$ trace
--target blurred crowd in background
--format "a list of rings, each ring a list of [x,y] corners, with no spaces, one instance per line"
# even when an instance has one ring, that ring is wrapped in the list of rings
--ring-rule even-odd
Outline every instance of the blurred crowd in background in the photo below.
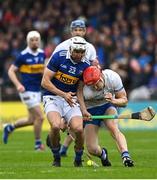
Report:
[[[18,100],[18,93],[8,77],[7,72],[9,66],[26,46],[26,34],[31,30],[37,30],[40,32],[42,40],[42,47],[45,51],[47,58],[48,59],[56,46],[57,45],[64,40],[71,37],[69,27],[72,20],[78,19],[82,19],[86,22],[87,30],[86,39],[94,45],[97,51],[98,58],[102,68],[103,69],[109,68],[119,73],[122,79],[130,100],[157,99],[157,16],[156,10],[157,2],[154,0],[34,0],[0,0],[0,76],[1,98],[3,100]]]

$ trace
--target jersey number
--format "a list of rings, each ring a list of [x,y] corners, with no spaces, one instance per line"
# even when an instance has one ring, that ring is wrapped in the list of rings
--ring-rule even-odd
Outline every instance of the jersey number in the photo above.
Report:
[[[70,66],[69,73],[74,74],[76,73],[76,67],[74,67]]]

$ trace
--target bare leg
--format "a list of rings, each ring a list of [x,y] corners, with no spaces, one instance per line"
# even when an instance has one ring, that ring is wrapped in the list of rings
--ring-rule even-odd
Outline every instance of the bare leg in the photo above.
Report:
[[[29,110],[31,111],[31,112],[34,116],[34,129],[35,139],[37,140],[41,138],[41,134],[43,121],[44,119],[40,106],[37,106]]]
[[[60,130],[61,118],[58,112],[49,112],[47,115],[47,117],[49,121],[51,127],[49,135],[50,139],[50,144],[51,142],[52,147],[56,148],[60,146]],[[52,118],[53,116],[53,120]]]
[[[73,132],[69,130],[69,133],[71,133],[66,135],[68,136],[66,136],[62,145],[60,151],[61,156],[66,156],[67,155],[67,151],[71,143],[75,140],[75,136]]]
[[[107,128],[110,132],[116,143],[118,149],[121,154],[121,155],[123,162],[124,165],[130,167],[134,166],[133,161],[131,159],[130,155],[128,151],[127,142],[125,137],[123,133],[119,130],[118,125],[118,124],[117,120],[108,120],[103,122],[105,123],[105,124]],[[116,110],[112,108],[109,108],[107,111],[108,114],[115,114],[116,112]]]
[[[22,118],[18,120],[12,125],[8,124],[6,128],[5,126],[3,138],[4,143],[7,143],[8,137],[9,135],[14,129],[23,127],[27,126],[34,125],[35,144],[35,149],[38,149],[43,150],[42,144],[41,141],[41,132],[43,120],[42,110],[41,112],[40,106],[38,106],[28,109],[28,118]]]
[[[40,106],[38,106],[28,109],[29,115],[29,117],[28,118],[20,119],[14,123],[14,127],[17,128],[23,127],[31,125],[34,125],[34,129],[35,139],[40,139],[41,137],[41,132],[43,120],[43,116]]]
[[[119,130],[118,125],[118,124],[117,120],[108,120],[106,121],[106,120],[104,121],[105,125],[109,131],[116,142],[117,146],[118,149],[120,153],[125,152],[123,151],[128,151],[127,142],[125,137],[123,133]],[[116,113],[115,109],[111,108],[109,110],[108,108],[107,114],[114,114]]]
[[[61,121],[61,117],[59,113],[57,112],[48,112],[47,117],[47,118],[49,122],[51,127],[48,138],[46,139],[50,142],[47,143],[51,150],[54,158],[54,160],[52,164],[53,166],[57,166],[57,167],[61,166],[61,162],[60,155],[59,150],[60,152],[60,135]]]
[[[85,127],[85,140],[88,152],[91,154],[100,158],[103,166],[111,166],[111,164],[109,160],[108,159],[108,154],[106,149],[105,148],[101,148],[98,142],[98,133],[99,127],[96,125],[91,124],[87,124]]]
[[[75,155],[74,166],[78,166],[76,167],[82,166],[82,161],[83,149],[84,141],[83,126],[83,121],[81,117],[77,116],[78,117],[73,117],[70,122],[69,125],[69,126],[75,135],[75,147],[74,145]]]
[[[88,152],[93,155],[96,156],[100,156],[102,151],[98,143],[98,131],[99,127],[91,124],[87,124],[85,127],[85,141],[87,148]]]

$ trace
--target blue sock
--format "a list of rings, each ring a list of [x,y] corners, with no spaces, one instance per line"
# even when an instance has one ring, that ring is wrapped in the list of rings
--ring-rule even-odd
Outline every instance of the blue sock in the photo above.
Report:
[[[75,151],[75,161],[81,161],[82,160],[83,150],[78,150],[80,151]]]
[[[121,155],[122,159],[125,157],[130,157],[129,152],[128,151],[124,151],[124,153],[123,151]]]
[[[42,143],[40,139],[36,139],[38,140],[35,140],[35,145],[40,146]]]
[[[60,154],[63,154],[61,153],[66,154],[68,147],[67,147],[63,145],[62,145],[60,150]]]
[[[11,125],[11,130],[12,132],[15,128],[15,126],[13,125]]]
[[[7,126],[7,130],[9,133],[13,131],[15,128],[15,126],[10,124],[8,125]]]
[[[59,150],[60,152],[60,146],[56,148],[52,148],[51,150],[53,154],[54,158],[60,159],[60,155]]]

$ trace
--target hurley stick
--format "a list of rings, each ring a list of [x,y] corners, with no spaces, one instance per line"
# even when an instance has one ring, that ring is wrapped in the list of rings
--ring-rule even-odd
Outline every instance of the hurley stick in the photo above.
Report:
[[[103,119],[101,120],[108,119],[133,119],[140,120],[149,121],[153,119],[156,114],[155,110],[150,106],[138,112],[128,114],[114,115],[93,115],[92,114],[91,119],[95,120],[93,119]]]

